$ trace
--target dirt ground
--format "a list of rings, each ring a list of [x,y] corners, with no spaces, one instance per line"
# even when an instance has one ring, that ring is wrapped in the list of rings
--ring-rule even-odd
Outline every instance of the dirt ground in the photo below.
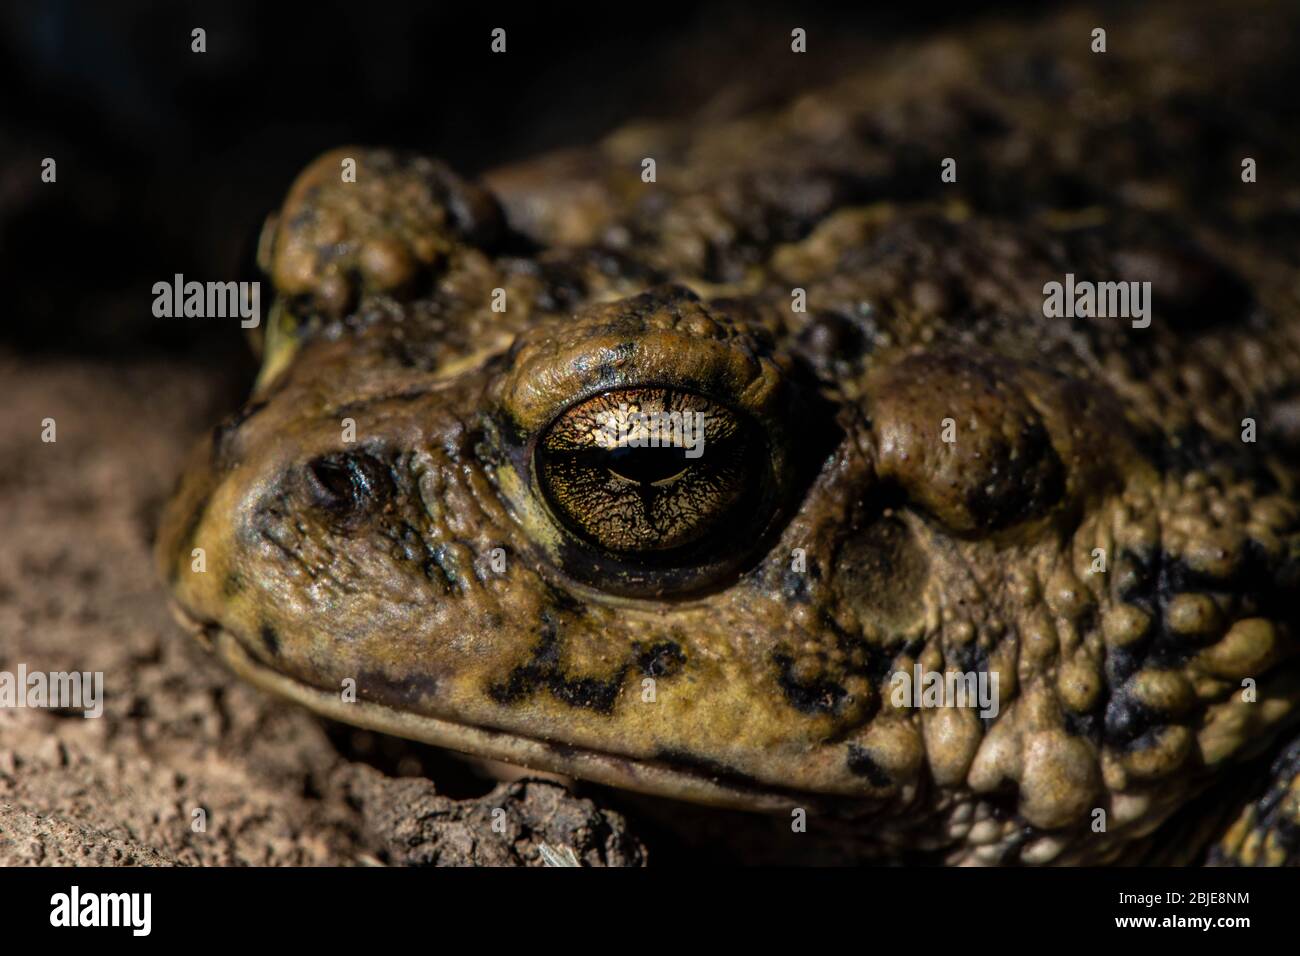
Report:
[[[239,684],[174,624],[149,555],[157,515],[186,449],[233,401],[243,385],[230,374],[171,361],[97,363],[86,359],[33,359],[0,352],[0,376],[7,406],[0,422],[0,671],[103,671],[105,696],[103,717],[36,709],[0,709],[0,865],[428,864],[541,865],[540,844],[572,848],[583,865],[638,865],[646,861],[646,850],[621,816],[550,781],[485,782],[437,752],[327,723]],[[55,419],[55,442],[41,442],[42,420]]]

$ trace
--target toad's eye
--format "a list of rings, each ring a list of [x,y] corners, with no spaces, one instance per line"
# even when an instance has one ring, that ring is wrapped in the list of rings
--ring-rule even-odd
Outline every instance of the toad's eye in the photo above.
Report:
[[[720,530],[734,534],[742,530],[736,523],[764,519],[754,512],[765,490],[766,445],[754,422],[705,396],[674,388],[642,387],[604,392],[570,407],[549,426],[536,447],[536,475],[544,498],[560,522],[591,545],[628,557],[667,559],[677,549],[689,547],[693,553]]]

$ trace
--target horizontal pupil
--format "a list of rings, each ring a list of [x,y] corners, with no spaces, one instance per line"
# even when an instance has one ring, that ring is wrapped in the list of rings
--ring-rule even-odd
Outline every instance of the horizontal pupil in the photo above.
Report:
[[[625,479],[643,484],[649,484],[675,476],[690,464],[683,447],[641,448],[621,447],[601,452],[601,461],[608,470]]]

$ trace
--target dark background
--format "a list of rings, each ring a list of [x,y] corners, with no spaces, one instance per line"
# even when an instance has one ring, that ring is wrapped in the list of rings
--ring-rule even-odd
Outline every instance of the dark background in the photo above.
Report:
[[[202,281],[252,277],[252,249],[261,224],[301,168],[324,149],[351,142],[420,149],[470,174],[551,148],[588,142],[635,117],[727,114],[773,102],[852,67],[875,45],[998,12],[1029,15],[1045,4],[924,2],[855,5],[853,10],[732,2],[692,5],[661,2],[511,6],[465,3],[326,2],[287,5],[256,0],[157,3],[33,1],[0,4],[0,283],[6,296],[0,343],[20,350],[113,358],[155,352],[201,354],[211,361],[251,362],[237,330],[227,323],[173,322],[151,316],[152,284],[179,272]],[[809,54],[789,55],[790,29],[808,29]],[[40,182],[40,162],[46,155],[57,159],[57,184]],[[490,53],[490,30],[507,29],[508,54]],[[207,53],[191,53],[191,29],[207,30]]]

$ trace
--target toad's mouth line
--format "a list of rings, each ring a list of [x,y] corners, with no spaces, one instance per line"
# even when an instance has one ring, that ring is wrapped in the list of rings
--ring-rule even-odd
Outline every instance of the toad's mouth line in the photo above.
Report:
[[[336,691],[326,691],[281,673],[256,660],[232,632],[212,622],[199,622],[177,605],[172,604],[178,620],[201,639],[235,675],[262,690],[298,704],[319,715],[344,723],[466,754],[495,760],[529,769],[567,775],[624,790],[722,808],[767,813],[787,813],[799,807],[809,811],[842,803],[824,795],[772,789],[664,760],[633,758],[534,738],[507,731],[459,723],[360,700],[346,703]]]

